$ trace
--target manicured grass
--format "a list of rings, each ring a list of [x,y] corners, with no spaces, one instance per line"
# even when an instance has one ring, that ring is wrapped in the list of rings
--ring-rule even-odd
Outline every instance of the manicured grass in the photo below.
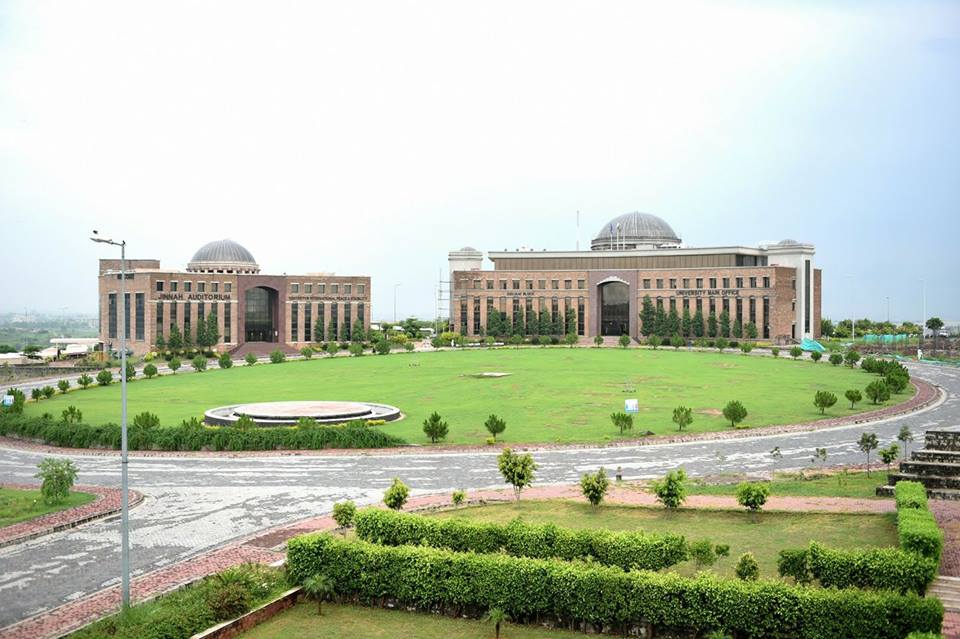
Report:
[[[531,523],[549,523],[572,528],[606,528],[610,530],[643,530],[649,532],[669,532],[682,534],[689,540],[709,539],[715,543],[730,544],[730,557],[721,560],[712,568],[716,573],[731,577],[738,557],[748,551],[753,552],[760,566],[762,577],[777,578],[776,560],[780,549],[805,547],[812,539],[835,548],[898,546],[895,515],[813,513],[805,512],[762,512],[756,517],[744,511],[681,508],[674,513],[660,507],[605,505],[595,509],[587,504],[558,500],[522,500],[518,503],[476,506],[438,513],[432,516],[447,518],[461,518],[489,522],[506,523],[518,516]],[[697,567],[690,561],[675,567],[683,575],[694,575]]]
[[[477,620],[456,619],[437,615],[348,605],[323,604],[323,616],[318,616],[316,604],[307,602],[298,605],[266,621],[242,635],[243,639],[350,639],[365,638],[470,639],[491,639],[494,635],[493,624]],[[583,636],[583,634],[559,630],[549,630],[534,626],[523,626],[506,623],[501,626],[501,639],[564,639]]]
[[[185,374],[132,382],[128,387],[130,415],[148,411],[158,415],[162,424],[172,425],[218,405],[275,400],[356,400],[388,403],[399,407],[408,417],[382,427],[412,443],[427,443],[421,423],[433,411],[438,411],[450,426],[446,443],[479,444],[489,436],[482,424],[491,412],[505,418],[508,429],[498,438],[508,443],[599,442],[621,438],[608,416],[623,409],[625,398],[639,398],[640,410],[629,438],[649,431],[659,434],[677,431],[671,419],[673,409],[681,404],[694,408],[694,420],[689,432],[725,430],[731,427],[720,414],[724,405],[735,398],[743,402],[749,413],[744,423],[748,427],[812,421],[876,408],[865,401],[853,412],[842,398],[845,389],[865,387],[874,377],[861,371],[819,363],[740,355],[663,350],[559,347],[442,352],[309,360]],[[119,384],[69,392],[38,403],[27,401],[26,413],[37,415],[47,412],[56,416],[71,403],[82,411],[85,423],[119,422]],[[842,399],[822,417],[812,401],[816,390],[830,390]],[[496,371],[510,373],[508,377],[479,379],[471,374]],[[907,399],[907,392],[894,398],[894,402]]]
[[[85,504],[95,499],[95,495],[81,492],[71,492],[63,503],[53,505],[49,505],[44,502],[39,490],[25,490],[9,488],[0,488],[0,527],[9,525],[50,513],[55,512]]]
[[[770,494],[780,496],[801,496],[867,498],[876,498],[875,489],[886,482],[886,470],[882,465],[868,475],[864,472],[849,473],[845,475],[840,473],[831,475],[808,473],[810,479],[799,480],[794,475],[790,477],[778,476],[772,481],[765,482],[771,490]],[[735,495],[737,482],[707,483],[692,481],[688,483],[688,494],[711,495]]]

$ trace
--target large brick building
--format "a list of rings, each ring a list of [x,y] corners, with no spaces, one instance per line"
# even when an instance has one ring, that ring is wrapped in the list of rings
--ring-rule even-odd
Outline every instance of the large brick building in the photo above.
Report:
[[[657,307],[694,316],[699,309],[704,320],[727,310],[731,326],[753,324],[759,338],[785,343],[808,337],[820,337],[821,271],[813,267],[814,246],[790,240],[754,247],[739,246],[695,248],[685,247],[669,225],[657,216],[636,212],[613,218],[593,239],[590,251],[534,251],[527,249],[486,253],[494,269],[483,269],[484,253],[470,247],[449,253],[451,288],[451,328],[466,335],[484,335],[493,310],[505,315],[512,328],[522,319],[545,310],[564,333],[569,327],[558,317],[576,321],[578,335],[586,337],[601,335],[640,337],[640,313],[645,296]]]
[[[107,349],[116,350],[119,346],[119,330],[125,330],[128,347],[137,355],[154,349],[160,336],[167,340],[174,325],[182,335],[189,334],[194,344],[198,325],[212,314],[216,317],[219,337],[216,349],[222,351],[265,353],[279,347],[289,351],[311,343],[334,338],[349,339],[354,326],[360,323],[367,331],[370,319],[370,278],[366,276],[338,276],[332,273],[316,273],[301,275],[264,275],[250,252],[231,240],[207,243],[196,252],[185,271],[162,269],[158,259],[127,259],[126,313],[119,298],[120,260],[101,258],[99,266],[99,295],[100,337]]]

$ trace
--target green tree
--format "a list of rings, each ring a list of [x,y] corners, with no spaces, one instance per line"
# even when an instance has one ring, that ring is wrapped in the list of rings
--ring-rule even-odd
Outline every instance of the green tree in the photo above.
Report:
[[[70,387],[70,382],[66,379],[62,379],[57,382],[57,386],[61,393],[64,394],[68,392]]]
[[[158,368],[152,363],[148,363],[150,364],[145,365],[143,371],[144,376],[148,379],[151,379],[158,374]]]
[[[279,364],[285,362],[286,356],[284,352],[280,349],[276,349],[271,352],[269,356],[271,363],[275,364]]]
[[[831,365],[835,366],[839,366],[843,361],[843,355],[839,353],[831,353],[828,359]]]
[[[171,370],[174,375],[176,372],[181,366],[181,362],[179,358],[174,357],[168,361],[167,367]]]
[[[624,334],[619,337],[618,342],[621,348],[626,348],[629,346],[631,340],[628,335]]]
[[[857,443],[860,450],[866,455],[867,465],[867,474],[869,477],[870,471],[870,452],[874,450],[878,447],[878,439],[875,433],[863,432]]]
[[[578,343],[579,339],[575,331],[567,333],[564,337],[564,342],[571,348]]]
[[[931,330],[934,341],[934,352],[936,353],[938,346],[939,334],[944,324],[942,320],[938,317],[930,317],[925,324],[927,329]]]
[[[531,485],[534,479],[534,475],[537,465],[530,454],[516,454],[509,448],[504,448],[498,458],[498,468],[506,483],[510,484],[514,490],[515,498],[519,502],[521,490]]]
[[[654,328],[654,334],[662,338],[670,335],[669,326],[666,313],[664,310],[663,306],[658,304],[655,309]]]
[[[233,364],[233,359],[229,353],[224,352],[218,356],[218,365],[220,369],[227,369],[232,368]]]
[[[595,344],[595,346],[599,348],[603,343],[603,337],[600,335],[596,335],[593,340]]]
[[[719,335],[723,337],[730,337],[730,316],[728,310],[722,310],[718,318],[718,323]]]
[[[568,307],[565,312],[565,319],[566,333],[568,336],[572,334],[576,338],[577,330],[577,320],[576,311],[572,308]]]
[[[743,338],[744,332],[742,321],[739,318],[734,320],[732,329],[733,337],[738,338]]]
[[[779,356],[780,350],[779,348],[774,346],[770,350],[771,354],[774,358],[778,358]]]
[[[797,359],[801,357],[803,353],[802,348],[798,346],[791,347],[789,352],[792,358]]]
[[[844,358],[848,367],[853,368],[859,360],[860,356],[859,352],[853,349],[849,349],[845,355]]]
[[[86,389],[93,383],[93,379],[89,374],[84,373],[80,375],[77,381],[78,385],[82,387],[80,388]]]
[[[508,620],[508,617],[504,610],[498,607],[492,607],[489,611],[484,620],[490,623],[494,624],[495,634],[495,639],[500,639],[501,629],[501,625]]]
[[[329,341],[334,342],[339,340],[338,327],[337,323],[331,320],[328,325],[328,329],[326,333],[326,337]]]
[[[35,402],[39,402],[43,397],[43,393],[40,387],[36,387],[31,390],[31,397]]]
[[[193,367],[196,372],[201,372],[207,369],[207,358],[204,356],[199,354],[193,358],[191,362],[191,366]]]
[[[887,467],[888,473],[890,464],[896,460],[899,454],[899,446],[895,443],[891,443],[890,446],[879,450],[878,454],[882,461]]]
[[[61,418],[64,423],[78,423],[82,421],[82,413],[75,405],[71,405],[62,411]]]
[[[910,442],[914,441],[914,436],[907,425],[904,424],[898,433],[897,438],[903,445],[904,457],[905,459],[908,452],[908,446]]]
[[[769,487],[766,483],[740,482],[736,489],[737,503],[754,513],[758,513],[763,508],[770,493]]]
[[[850,389],[845,392],[845,398],[850,402],[851,406],[850,405],[851,410],[854,409],[856,403],[860,402],[862,399],[862,395],[860,391],[855,389]]]
[[[824,337],[829,338],[833,337],[834,333],[834,325],[831,319],[823,318],[821,321],[821,335]]]
[[[206,334],[207,325],[205,320],[200,320],[196,323],[195,332],[195,338],[192,342],[200,349],[204,349],[209,345]],[[185,346],[189,344],[189,333],[185,342]]]
[[[881,379],[878,379],[871,382],[866,386],[865,391],[866,396],[875,404],[883,402],[890,398],[890,390],[885,381]]]
[[[657,500],[669,509],[675,509],[682,505],[686,498],[687,494],[685,483],[686,479],[686,473],[682,468],[677,470],[669,471],[662,479],[654,480],[651,484],[651,488]]]
[[[352,525],[356,514],[356,505],[352,500],[334,503],[332,516],[338,527],[345,528]]]
[[[173,351],[176,351],[183,347],[183,340],[181,332],[177,324],[171,323],[168,335],[167,344],[168,348]]]
[[[758,328],[754,322],[748,322],[745,326],[745,334],[748,339],[757,339],[758,335]]]
[[[651,346],[656,351],[662,343],[662,338],[658,335],[655,334],[650,336],[647,340],[647,344]]]
[[[723,414],[726,419],[731,422],[731,426],[735,427],[747,417],[747,410],[741,402],[737,400],[731,400],[723,409]]]
[[[113,378],[111,371],[104,369],[97,373],[96,379],[99,386],[107,386],[112,382]]]
[[[671,345],[676,349],[680,348],[685,344],[684,339],[678,334],[674,334],[671,338]]]
[[[131,381],[135,379],[136,375],[136,370],[134,364],[131,362],[127,362],[125,370],[126,372],[126,377],[127,381]]]
[[[714,339],[717,335],[718,329],[718,324],[716,315],[714,311],[710,311],[708,315],[707,322],[707,336]]]
[[[257,357],[254,353],[250,352],[245,355],[244,360],[247,366],[252,366],[256,365],[257,361]]]
[[[600,505],[609,487],[609,480],[602,466],[595,474],[586,473],[581,478],[580,485],[582,493],[592,506],[596,507]]]
[[[693,321],[688,306],[683,309],[681,320],[681,335],[688,338],[693,335]]]
[[[355,357],[359,357],[363,355],[363,346],[361,342],[351,342],[348,347],[348,351],[350,355]]]
[[[68,459],[45,458],[38,465],[38,470],[35,477],[41,480],[41,495],[46,504],[58,504],[67,499],[70,489],[74,484],[78,472],[72,461]]]
[[[811,351],[810,356],[811,360],[815,363],[819,362],[822,357],[822,353],[818,351]]]
[[[353,324],[351,332],[351,340],[357,343],[362,342],[365,336],[363,324],[360,320],[356,320]]]
[[[407,501],[409,494],[409,488],[399,478],[395,477],[390,487],[385,492],[383,500],[384,504],[393,510],[401,510]]]
[[[462,490],[454,490],[451,496],[451,501],[454,506],[457,507],[461,506],[464,502],[466,498],[466,493]]]
[[[715,344],[716,348],[721,352],[727,348],[729,344],[726,338],[721,336],[716,339]]]
[[[314,323],[313,332],[314,342],[319,343],[325,341],[326,337],[324,324],[322,318],[317,318]]]
[[[391,350],[391,345],[389,341],[384,339],[376,341],[374,345],[374,350],[377,354],[384,355],[389,354]]]
[[[46,385],[40,389],[42,394],[45,399],[49,399],[53,397],[56,393],[56,389],[52,386]]]
[[[674,423],[678,425],[678,430],[681,431],[693,422],[693,415],[692,408],[682,406],[678,406],[673,411],[673,415],[672,419]]]
[[[317,612],[318,616],[322,615],[322,601],[334,593],[334,585],[332,579],[327,575],[322,573],[318,573],[307,578],[302,585],[303,592],[307,597],[316,601],[318,605]]]
[[[655,333],[656,323],[655,325],[656,315],[656,310],[649,295],[645,295],[642,302],[642,307],[640,315],[642,329],[641,327],[642,332],[645,336],[649,336]]]
[[[675,307],[670,309],[666,319],[667,324],[665,338],[679,333],[682,325],[681,319]]]
[[[495,442],[496,441],[497,435],[505,431],[506,425],[506,421],[494,414],[491,414],[484,423],[486,429],[492,436]]]
[[[215,313],[211,313],[206,316],[204,333],[205,339],[205,346],[209,348],[218,344],[221,338],[219,331],[218,318]]]
[[[611,414],[611,420],[614,426],[618,428],[621,436],[623,435],[625,430],[631,430],[633,426],[633,415],[622,412],[615,412]]]
[[[755,581],[759,579],[759,565],[752,552],[747,552],[740,556],[735,568],[735,575],[740,579],[746,581]]]
[[[326,344],[325,350],[328,356],[332,357],[336,356],[339,351],[339,346],[336,341],[331,341]]]
[[[697,309],[694,314],[692,322],[692,329],[694,337],[704,337],[704,320],[702,312],[700,309]]]
[[[438,440],[445,439],[448,433],[448,423],[442,419],[438,412],[433,412],[423,423],[423,431],[430,439],[432,443],[436,443]]]
[[[822,390],[815,393],[814,404],[816,407],[820,409],[821,414],[824,414],[826,409],[831,407],[837,403],[837,396],[831,392]]]

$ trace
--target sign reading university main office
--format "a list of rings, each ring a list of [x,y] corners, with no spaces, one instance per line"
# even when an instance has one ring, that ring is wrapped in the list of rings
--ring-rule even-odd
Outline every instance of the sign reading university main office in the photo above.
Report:
[[[675,294],[680,297],[684,297],[688,296],[693,297],[740,297],[740,289],[676,289]]]
[[[230,301],[233,297],[228,293],[189,293],[185,295],[182,293],[158,293],[157,299],[162,300],[183,301],[181,300],[196,301]]]

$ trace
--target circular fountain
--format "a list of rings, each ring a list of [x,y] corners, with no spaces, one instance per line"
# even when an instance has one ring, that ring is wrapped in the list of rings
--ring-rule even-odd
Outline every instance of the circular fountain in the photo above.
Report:
[[[391,421],[399,419],[402,415],[399,409],[390,405],[366,402],[338,401],[278,401],[231,405],[214,408],[205,412],[205,423],[209,425],[222,426],[234,425],[242,416],[248,416],[257,426],[285,426],[294,425],[302,418],[312,419],[321,424],[341,423],[357,420],[378,420]]]

